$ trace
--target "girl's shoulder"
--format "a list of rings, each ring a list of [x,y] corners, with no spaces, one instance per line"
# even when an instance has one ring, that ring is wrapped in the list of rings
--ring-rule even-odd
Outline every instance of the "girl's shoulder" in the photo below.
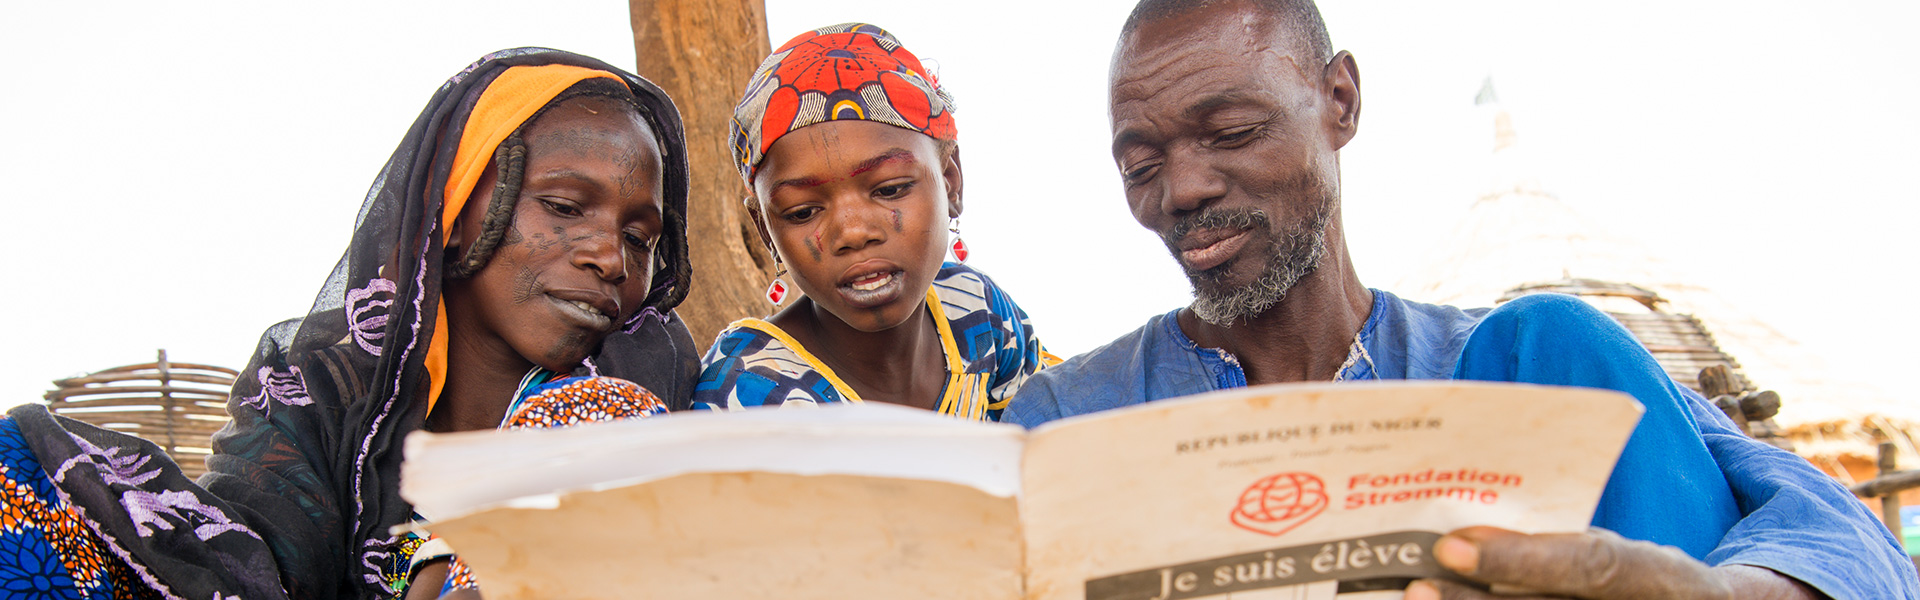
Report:
[[[696,407],[731,408],[766,405],[781,405],[798,400],[821,403],[846,401],[841,384],[828,368],[777,325],[761,319],[742,319],[731,324],[718,335],[702,361],[702,369],[694,390],[693,399]]]
[[[1025,313],[999,285],[983,272],[963,264],[948,262],[943,265],[933,284],[934,291],[949,321],[959,322],[974,314],[991,315],[1004,319],[1022,320],[1027,319]]]
[[[718,334],[702,359],[702,369],[706,368],[716,362],[729,359],[740,360],[759,360],[792,357],[796,358],[806,351],[801,345],[777,325],[762,319],[748,318],[735,321]]]

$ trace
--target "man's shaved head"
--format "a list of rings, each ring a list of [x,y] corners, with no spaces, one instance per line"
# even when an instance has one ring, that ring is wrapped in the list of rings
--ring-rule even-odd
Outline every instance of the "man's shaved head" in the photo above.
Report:
[[[1140,0],[1123,26],[1120,38],[1124,39],[1133,34],[1142,25],[1207,7],[1234,2],[1243,2],[1273,18],[1275,23],[1285,28],[1283,32],[1301,48],[1318,66],[1327,64],[1334,57],[1334,50],[1323,20],[1313,0]]]

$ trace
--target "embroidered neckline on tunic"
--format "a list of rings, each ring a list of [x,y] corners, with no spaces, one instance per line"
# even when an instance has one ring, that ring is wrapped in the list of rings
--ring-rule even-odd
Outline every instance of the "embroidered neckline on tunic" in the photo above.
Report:
[[[935,410],[944,414],[954,414],[962,389],[961,380],[965,374],[965,366],[960,359],[956,341],[935,287],[929,286],[926,297],[930,318],[935,322],[944,357],[947,364],[948,380],[943,387],[941,400]],[[732,326],[755,330],[775,338],[826,379],[848,402],[859,403],[866,402],[837,373],[778,326],[762,319],[747,318],[734,322]]]

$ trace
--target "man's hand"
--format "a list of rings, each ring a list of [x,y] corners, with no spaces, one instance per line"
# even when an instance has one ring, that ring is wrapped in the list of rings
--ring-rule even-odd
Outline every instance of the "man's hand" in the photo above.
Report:
[[[1592,600],[1639,599],[1814,599],[1823,597],[1798,582],[1766,569],[1744,566],[1709,567],[1675,548],[1626,539],[1600,528],[1584,533],[1531,535],[1490,527],[1472,527],[1455,531],[1435,542],[1433,556],[1440,565],[1473,580],[1491,585],[1492,594],[1444,580],[1421,580],[1408,587],[1405,600],[1473,600],[1503,598],[1579,598]]]

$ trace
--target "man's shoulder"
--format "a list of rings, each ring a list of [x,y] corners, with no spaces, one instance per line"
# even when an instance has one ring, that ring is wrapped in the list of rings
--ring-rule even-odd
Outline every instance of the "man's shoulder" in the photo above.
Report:
[[[1166,332],[1166,320],[1172,318],[1168,313],[1150,317],[1145,324],[1097,348],[1070,358],[1058,365],[1043,370],[1042,374],[1061,384],[1091,377],[1100,377],[1117,369],[1136,369],[1142,367],[1155,346],[1172,343]]]
[[[1472,329],[1494,309],[1483,307],[1466,308],[1445,304],[1435,304],[1406,299],[1385,290],[1375,290],[1376,306],[1374,311],[1380,320],[1392,320],[1424,324],[1428,326],[1453,329]]]
[[[1167,359],[1166,355],[1178,346],[1167,330],[1172,313],[1152,316],[1145,324],[1104,345],[1037,372],[1014,397],[1002,420],[1031,427],[1055,419],[1140,403],[1147,400],[1149,382],[1146,372]]]

